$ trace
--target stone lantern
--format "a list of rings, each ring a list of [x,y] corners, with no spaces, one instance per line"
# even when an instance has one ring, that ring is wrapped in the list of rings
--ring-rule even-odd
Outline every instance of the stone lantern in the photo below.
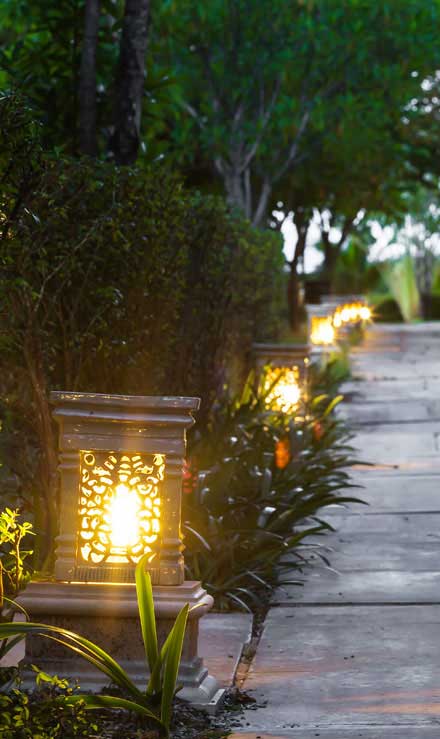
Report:
[[[308,345],[295,344],[258,343],[253,345],[254,365],[258,383],[263,383],[263,391],[265,392],[267,405],[272,408],[286,413],[292,413],[297,410],[301,400],[307,392],[309,359],[310,351]]]
[[[59,427],[60,511],[60,531],[57,541],[54,580],[30,582],[19,601],[33,620],[71,629],[94,641],[118,660],[137,684],[145,686],[145,660],[139,622],[134,577],[136,563],[146,555],[153,586],[159,637],[164,639],[184,603],[198,607],[190,612],[179,680],[183,687],[180,696],[200,705],[215,704],[221,692],[216,681],[208,672],[198,654],[198,628],[200,619],[211,607],[213,601],[198,581],[185,581],[181,521],[182,469],[186,446],[186,430],[194,424],[193,414],[199,407],[199,398],[130,396],[67,392],[52,392],[50,398]],[[78,680],[82,689],[95,690],[106,685],[106,678],[90,664],[56,643],[31,635],[26,642],[26,662],[35,663],[43,670]]]
[[[312,356],[318,356],[329,353],[335,349],[336,337],[332,319],[334,309],[332,304],[323,303],[319,305],[306,305],[308,320],[308,335],[311,348]]]

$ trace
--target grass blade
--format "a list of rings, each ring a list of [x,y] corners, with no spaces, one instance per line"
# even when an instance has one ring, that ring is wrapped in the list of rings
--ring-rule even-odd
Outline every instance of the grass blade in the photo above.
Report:
[[[146,559],[144,556],[137,565],[135,572],[135,577],[137,597],[141,627],[147,663],[152,677],[154,674],[159,655],[153,594],[150,574],[145,569],[145,563]],[[153,686],[153,692],[158,692],[160,689],[160,682],[156,680]]]
[[[169,635],[164,666],[162,688],[161,718],[168,731],[170,725],[173,702],[185,634],[189,608],[187,603],[179,613]]]
[[[116,709],[123,709],[131,711],[141,715],[149,719],[161,733],[167,737],[168,731],[163,723],[153,712],[143,705],[120,697],[100,695],[85,695],[61,696],[54,701],[66,705],[74,705],[78,703],[83,703],[85,708],[89,710]]]

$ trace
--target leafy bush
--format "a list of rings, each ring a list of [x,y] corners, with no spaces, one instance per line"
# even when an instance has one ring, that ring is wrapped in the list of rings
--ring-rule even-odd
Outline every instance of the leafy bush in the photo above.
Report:
[[[131,711],[140,716],[163,736],[168,737],[172,714],[172,710],[189,608],[188,604],[184,605],[178,615],[163,645],[159,648],[152,588],[150,575],[145,569],[146,556],[136,566],[136,588],[140,622],[145,651],[146,663],[149,669],[149,678],[144,691],[139,690],[121,666],[108,654],[98,646],[76,633],[60,627],[29,622],[23,623],[16,622],[0,623],[0,638],[7,639],[14,637],[23,638],[30,633],[54,640],[84,658],[108,677],[110,681],[120,688],[126,697],[110,695],[73,695],[71,691],[57,699],[54,705],[91,710],[120,709]],[[23,699],[16,695],[21,708]]]
[[[2,193],[3,229],[0,233],[0,350],[4,427],[4,456],[21,481],[24,491],[42,506],[39,527],[47,534],[46,556],[56,532],[56,446],[47,393],[52,388],[138,394],[202,395],[203,407],[198,424],[206,424],[213,402],[235,377],[242,378],[254,339],[276,335],[283,262],[281,236],[260,232],[230,213],[222,200],[185,189],[178,177],[161,165],[147,169],[116,169],[112,164],[45,157],[36,143],[29,151],[28,163],[15,167],[19,138],[16,129],[8,149],[8,126],[20,129],[25,140],[32,140],[33,130],[26,115],[21,119],[22,104],[6,96],[0,99],[0,116],[4,144],[1,165],[9,186]]]
[[[265,394],[254,395],[249,386],[243,397],[219,412],[209,434],[192,446],[192,463],[202,471],[198,490],[190,491],[184,498],[184,526],[187,547],[185,559],[189,577],[201,580],[216,599],[219,608],[240,607],[246,609],[259,608],[265,600],[263,594],[279,584],[292,582],[292,572],[306,566],[308,551],[321,548],[307,544],[307,536],[323,532],[332,527],[320,518],[321,511],[330,505],[346,503],[358,499],[340,495],[342,490],[352,487],[347,469],[353,462],[350,435],[344,425],[331,414],[339,399],[330,400],[327,396],[319,396],[307,403],[295,418],[265,408]],[[294,576],[293,582],[301,584],[301,580]]]
[[[399,323],[403,322],[403,317],[399,305],[393,297],[384,297],[383,299],[376,301],[374,309],[374,318],[375,322],[394,322]]]
[[[35,668],[37,689],[30,694],[21,690],[19,679],[7,693],[0,693],[0,736],[4,739],[74,739],[74,737],[89,737],[91,732],[97,731],[98,727],[89,721],[84,702],[80,700],[71,705],[67,701],[75,694],[75,690],[69,684],[67,680],[52,676],[40,671]]]
[[[23,539],[33,534],[32,526],[28,521],[21,522],[19,511],[6,508],[0,515],[0,624],[11,620],[18,605],[13,600],[23,588],[30,576],[31,570],[29,560],[32,550],[23,548]],[[15,645],[17,639],[10,640],[0,640],[0,660]],[[0,665],[0,684],[3,684],[3,671]],[[9,670],[4,677],[8,680]]]

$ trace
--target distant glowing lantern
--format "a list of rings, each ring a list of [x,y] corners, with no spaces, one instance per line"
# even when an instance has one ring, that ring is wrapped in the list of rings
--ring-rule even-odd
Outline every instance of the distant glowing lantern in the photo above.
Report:
[[[348,303],[338,306],[334,312],[333,317],[333,326],[337,329],[353,324],[365,322],[371,320],[372,314],[371,309],[364,303],[360,301]]]
[[[264,386],[266,405],[272,409],[286,413],[292,413],[297,409],[301,397],[299,368],[295,366],[291,368],[268,368],[265,373]]]
[[[372,316],[372,313],[370,308],[366,305],[360,307],[359,312],[360,317],[362,321],[367,321],[371,320]]]
[[[306,344],[284,343],[286,344],[258,343],[254,343],[253,348],[254,365],[258,381],[265,374],[269,365],[274,368],[288,370],[294,367],[299,373],[299,377],[302,382],[307,376],[308,367],[310,360],[310,347]]]
[[[333,344],[335,340],[335,332],[331,317],[312,316],[310,339],[312,344],[318,346],[329,346]]]

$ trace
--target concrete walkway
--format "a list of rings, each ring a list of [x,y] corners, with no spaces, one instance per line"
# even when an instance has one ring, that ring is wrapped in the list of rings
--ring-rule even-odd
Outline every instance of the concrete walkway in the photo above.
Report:
[[[370,506],[331,513],[337,532],[328,537],[331,562],[337,573],[320,568],[310,574],[305,589],[293,588],[276,592],[255,658],[242,687],[257,699],[257,709],[248,711],[237,739],[280,737],[336,739],[440,739],[440,324],[425,324],[409,327],[378,326],[371,329],[363,346],[354,353],[354,375],[362,379],[345,387],[351,401],[342,410],[356,429],[356,444],[361,458],[373,462],[374,466],[355,469],[355,480],[366,487],[359,494]]]

